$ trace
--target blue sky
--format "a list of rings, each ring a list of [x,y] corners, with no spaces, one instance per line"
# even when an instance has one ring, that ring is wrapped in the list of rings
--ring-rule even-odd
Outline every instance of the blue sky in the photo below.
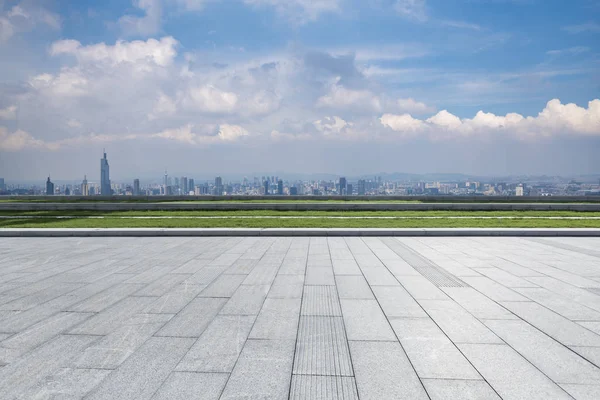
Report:
[[[102,147],[108,148],[117,177],[157,174],[166,166],[175,171],[232,174],[257,171],[352,173],[397,172],[462,172],[476,174],[534,173],[567,174],[600,172],[600,163],[593,149],[600,150],[600,1],[594,0],[211,0],[110,0],[101,1],[0,0],[0,175],[17,179],[32,179],[52,173],[64,179],[95,175]]]

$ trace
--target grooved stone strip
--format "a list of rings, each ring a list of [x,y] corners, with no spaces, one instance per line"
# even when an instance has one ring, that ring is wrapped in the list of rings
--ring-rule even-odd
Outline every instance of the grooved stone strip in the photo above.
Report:
[[[468,285],[460,279],[442,268],[438,266],[431,261],[422,256],[414,250],[397,240],[387,238],[389,239],[381,239],[386,244],[399,256],[412,266],[416,270],[431,282],[438,287],[468,287]]]
[[[349,350],[344,329],[343,319],[338,317],[301,316],[300,320],[293,374],[344,376],[353,376]]]
[[[335,286],[304,286],[304,296],[302,306],[301,315],[306,316],[310,315],[315,316],[340,316],[342,315],[339,301]]]
[[[356,385],[354,377],[326,376],[293,375],[289,400],[320,400],[325,399],[348,400],[359,400]]]

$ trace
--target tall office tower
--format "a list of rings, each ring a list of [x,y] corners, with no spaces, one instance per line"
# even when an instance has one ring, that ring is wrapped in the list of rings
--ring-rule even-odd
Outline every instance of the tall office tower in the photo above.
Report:
[[[351,184],[347,184],[346,193],[349,196],[353,195],[353,185]]]
[[[188,193],[189,188],[188,187],[188,178],[186,177],[182,177],[180,181],[180,183],[181,193],[187,195]]]
[[[289,190],[290,190],[290,194],[291,196],[295,196],[298,195],[298,188],[294,186],[295,187],[290,187]]]
[[[215,192],[214,194],[218,196],[222,196],[223,194],[223,187],[222,178],[220,177],[216,177],[215,180]]]
[[[278,195],[283,195],[283,182],[282,180],[278,180],[277,184],[278,190],[277,188],[278,192]]]
[[[188,181],[188,193],[191,192],[195,192],[195,183],[194,179],[190,178]]]
[[[516,187],[515,194],[517,196],[524,196],[524,189],[523,185],[519,185]]]
[[[358,183],[358,195],[364,195],[366,194],[365,185],[365,180],[359,180]]]
[[[106,152],[104,150],[104,156],[101,160],[101,195],[106,196],[110,196],[112,193],[109,174],[109,164],[108,164]]]
[[[65,192],[64,192],[66,196],[69,196],[71,192],[69,187],[66,187],[65,190]]]
[[[0,178],[0,191],[3,191],[5,188],[5,183],[4,178]]]
[[[345,177],[340,177],[339,182],[339,193],[340,195],[344,195],[346,194],[346,190],[347,182]]]
[[[264,185],[264,195],[269,195],[269,181],[267,180],[265,180]]]
[[[86,175],[84,175],[84,179],[82,182],[82,189],[81,189],[83,197],[84,196],[89,196],[89,188],[87,179]]]
[[[50,177],[48,177],[46,184],[46,195],[53,195],[55,194],[54,190],[54,183],[51,182]]]
[[[133,188],[133,195],[137,196],[141,194],[140,191],[140,183],[139,179],[135,179],[134,181]]]
[[[180,188],[180,183],[179,178],[175,177],[175,183],[174,181],[175,190],[177,190],[177,188]]]

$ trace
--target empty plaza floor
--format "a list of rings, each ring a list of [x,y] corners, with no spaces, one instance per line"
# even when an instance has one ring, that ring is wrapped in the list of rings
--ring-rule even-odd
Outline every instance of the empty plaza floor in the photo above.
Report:
[[[0,399],[488,399],[600,399],[600,238],[461,238],[191,237],[173,238],[0,238]]]

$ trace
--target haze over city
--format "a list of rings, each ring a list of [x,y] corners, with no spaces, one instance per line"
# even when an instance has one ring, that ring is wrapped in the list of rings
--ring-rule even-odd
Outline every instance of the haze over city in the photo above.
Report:
[[[4,0],[0,2],[0,176],[6,179],[44,182],[48,175],[58,180],[100,179],[98,163],[103,147],[110,153],[112,178],[125,180],[136,177],[160,179],[166,167],[175,174],[199,177],[323,173],[344,176],[390,173],[463,173],[477,176],[539,174],[564,176],[596,173],[600,170],[599,27],[600,6],[597,1],[485,0],[438,1],[432,0],[231,0],[146,0],[101,2],[21,1]]]

